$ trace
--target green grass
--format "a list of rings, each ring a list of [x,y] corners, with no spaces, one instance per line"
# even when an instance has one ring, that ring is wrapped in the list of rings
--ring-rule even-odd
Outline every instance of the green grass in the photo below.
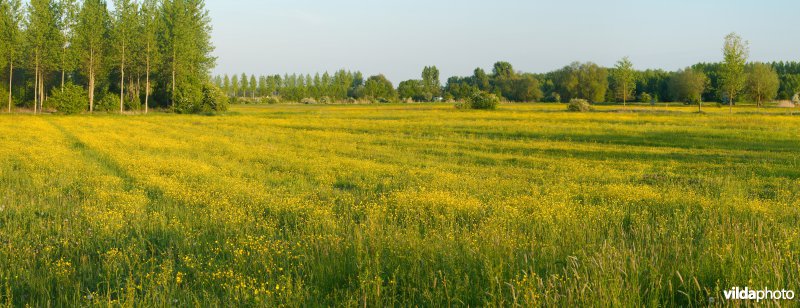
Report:
[[[380,306],[695,306],[743,304],[723,301],[721,290],[740,287],[800,290],[800,110],[737,107],[731,116],[726,108],[709,107],[697,114],[694,107],[600,106],[592,113],[567,113],[563,104],[502,104],[497,111],[463,111],[444,104],[391,105],[277,106],[236,106],[230,114],[215,117],[160,114],[144,116],[97,115],[93,116],[0,115],[0,261],[0,303],[11,306]]]

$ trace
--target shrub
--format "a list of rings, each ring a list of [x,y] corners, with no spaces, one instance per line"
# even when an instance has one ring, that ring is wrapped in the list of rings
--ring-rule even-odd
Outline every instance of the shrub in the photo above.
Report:
[[[497,95],[486,92],[479,92],[468,99],[466,107],[473,109],[492,110],[496,109],[499,104],[500,100]]]
[[[577,112],[587,112],[592,110],[592,108],[590,104],[587,100],[581,99],[572,99],[568,104],[567,109],[568,111]]]
[[[643,103],[653,103],[653,100],[651,95],[646,92],[643,92],[640,97],[640,101]]]
[[[59,112],[65,114],[76,114],[86,110],[88,102],[88,94],[82,87],[71,83],[64,84],[63,92],[61,88],[56,88],[52,90],[48,103]]]
[[[130,110],[137,111],[141,110],[143,105],[140,99],[138,97],[133,99],[127,98],[124,103],[127,110]]]
[[[203,85],[202,91],[203,95],[201,103],[199,107],[199,112],[206,113],[220,112],[224,112],[228,110],[229,106],[229,100],[226,94],[220,88],[213,84],[208,82]]]
[[[800,104],[800,93],[793,95],[792,102],[795,104]]]
[[[316,104],[318,103],[314,98],[306,97],[308,98],[303,98],[301,101],[302,104]]]
[[[278,104],[280,103],[280,99],[277,97],[272,96],[268,96],[266,97],[262,97],[260,101],[261,104],[270,104],[270,105],[274,104]]]
[[[561,97],[559,93],[557,92],[552,92],[551,94],[546,97],[545,101],[548,102],[558,103],[561,102]]]
[[[95,102],[94,110],[99,111],[103,111],[108,112],[120,109],[119,108],[119,97],[114,95],[115,94],[107,93],[99,100]]]
[[[458,109],[471,109],[471,105],[467,102],[458,102],[455,104],[455,108]]]

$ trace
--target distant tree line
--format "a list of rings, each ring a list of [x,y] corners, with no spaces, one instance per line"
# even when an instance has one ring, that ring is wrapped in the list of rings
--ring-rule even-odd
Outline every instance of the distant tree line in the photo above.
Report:
[[[342,71],[333,74],[267,76],[216,76],[214,82],[232,97],[249,97],[270,96],[289,101],[299,101],[310,97],[318,101],[337,101],[367,99],[378,101],[412,101],[423,102],[441,100],[467,101],[483,91],[511,102],[568,102],[574,99],[582,99],[592,102],[620,102],[624,104],[635,101],[649,103],[662,101],[681,102],[699,105],[703,102],[725,102],[732,103],[745,99],[757,103],[760,107],[765,102],[776,99],[787,100],[796,99],[800,90],[800,62],[747,63],[748,51],[747,43],[734,33],[725,38],[724,61],[719,63],[701,63],[673,72],[662,70],[635,70],[632,62],[626,57],[617,62],[614,67],[606,68],[590,62],[575,62],[555,71],[539,74],[519,72],[508,62],[496,62],[489,74],[481,68],[475,69],[472,76],[448,78],[443,86],[440,82],[439,70],[434,66],[425,67],[420,78],[400,82],[396,88],[382,75],[373,76],[364,82],[361,73]]]
[[[31,0],[24,4],[19,0],[0,0],[0,68],[7,87],[0,87],[10,113],[14,107],[30,108],[35,112],[51,109],[81,111],[146,111],[151,107],[170,108],[178,112],[194,112],[223,109],[227,101],[225,95],[210,82],[210,70],[215,66],[215,58],[210,55],[214,48],[210,41],[210,19],[203,0],[113,0],[111,11],[104,0]]]

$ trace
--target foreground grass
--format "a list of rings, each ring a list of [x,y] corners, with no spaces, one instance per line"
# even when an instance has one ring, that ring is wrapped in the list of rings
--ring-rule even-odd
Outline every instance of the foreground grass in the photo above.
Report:
[[[619,106],[600,107],[596,113],[566,114],[562,105],[504,105],[495,112],[457,111],[445,105],[297,106],[239,107],[228,116],[1,116],[0,124],[0,261],[0,302],[13,306],[139,305],[366,306],[620,306],[709,305],[708,298],[721,298],[721,291],[735,286],[800,290],[800,117],[784,110],[739,108],[734,116],[716,107],[697,115],[692,107],[631,107],[634,111],[618,112]]]

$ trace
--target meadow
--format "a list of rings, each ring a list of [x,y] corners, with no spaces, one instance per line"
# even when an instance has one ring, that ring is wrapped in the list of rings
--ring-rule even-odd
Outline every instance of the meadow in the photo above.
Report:
[[[701,114],[693,107],[602,106],[590,113],[566,113],[563,104],[504,104],[496,111],[455,110],[451,105],[413,104],[409,105],[321,106],[235,106],[229,114],[215,116],[156,114],[144,116],[102,115],[0,115],[0,282],[0,304],[11,306],[352,306],[373,307],[396,306],[682,306],[737,305],[721,299],[723,290],[740,287],[800,290],[800,110],[737,107],[731,115],[726,108],[709,107]]]

